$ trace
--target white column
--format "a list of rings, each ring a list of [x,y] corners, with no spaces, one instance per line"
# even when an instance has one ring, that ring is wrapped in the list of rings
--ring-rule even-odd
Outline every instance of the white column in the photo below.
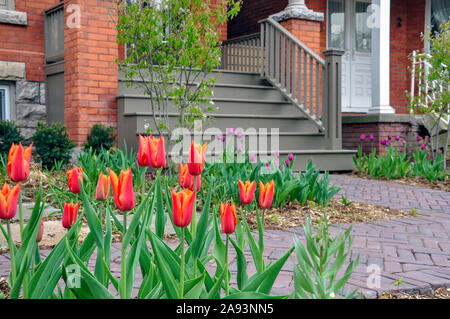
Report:
[[[372,105],[368,112],[369,114],[380,113],[395,113],[395,109],[390,106],[390,0],[372,0],[371,10],[372,14],[368,22],[372,28]]]
[[[290,0],[288,1],[288,5],[285,9],[285,10],[298,9],[304,10],[307,9],[306,5],[304,0]]]

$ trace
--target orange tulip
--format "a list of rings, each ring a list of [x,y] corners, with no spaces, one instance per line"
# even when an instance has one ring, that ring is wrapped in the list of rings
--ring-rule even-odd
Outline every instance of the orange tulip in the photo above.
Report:
[[[101,201],[103,201],[107,199],[109,194],[110,188],[110,178],[108,175],[104,175],[101,171],[100,173],[96,189],[95,199]]]
[[[274,181],[272,180],[265,185],[260,181],[259,182],[259,186],[260,190],[259,191],[259,206],[266,209],[270,207],[271,207],[274,195]]]
[[[113,189],[114,201],[117,208],[122,211],[128,211],[133,209],[135,205],[135,194],[133,189],[132,174],[131,168],[129,168],[125,171],[121,171],[119,178],[117,176],[115,172],[110,169],[109,170],[112,187]]]
[[[6,182],[0,192],[0,219],[4,219],[8,220],[12,219],[15,215],[17,211],[17,206],[18,200],[21,184],[20,182],[11,190]]]
[[[228,203],[227,201],[225,205],[221,202],[220,207],[221,219],[221,223],[222,231],[227,234],[233,233],[235,231],[237,223],[236,210],[235,204],[230,205],[229,201]]]
[[[183,190],[177,193],[173,188],[172,190],[172,202],[173,220],[175,225],[179,227],[185,227],[189,225],[191,221],[192,217],[194,204],[195,200],[195,192],[190,190]]]
[[[18,145],[12,143],[8,156],[7,169],[7,174],[12,181],[17,182],[24,181],[28,178],[29,174],[29,170],[33,143],[26,149],[24,150],[21,143]]]
[[[44,220],[42,217],[40,225],[36,239],[36,242],[40,242],[42,240],[44,231]]]
[[[206,143],[202,146],[192,141],[188,157],[188,162],[187,164],[189,172],[191,175],[196,176],[201,175],[202,172],[204,167],[207,144]]]
[[[62,221],[62,225],[63,227],[68,229],[72,227],[76,220],[79,206],[79,202],[78,202],[74,205],[71,203],[66,203],[65,201],[64,205]]]
[[[81,191],[79,183],[79,179],[80,179],[82,184],[83,184],[83,169],[80,167],[75,167],[74,169],[70,170],[67,171],[68,181],[68,185],[70,192],[75,193],[80,193]]]
[[[144,137],[140,135],[139,136],[139,148],[137,156],[137,159],[138,165],[142,167],[146,167],[150,166],[150,156],[149,141],[150,137]]]
[[[256,184],[255,181],[251,182],[248,180],[244,183],[240,180],[238,179],[240,198],[240,200],[243,205],[247,205],[251,203],[253,201],[256,188]]]
[[[192,176],[189,172],[187,164],[183,166],[180,162],[179,167],[179,183],[180,187],[185,188],[187,188],[192,191],[194,190],[194,176]],[[201,188],[201,175],[199,175],[195,177],[197,180],[196,191],[199,191]]]
[[[163,136],[159,137],[161,138],[150,137],[148,141],[149,145],[150,157],[150,163],[152,167],[157,168],[165,167],[166,165],[166,160],[165,141]]]

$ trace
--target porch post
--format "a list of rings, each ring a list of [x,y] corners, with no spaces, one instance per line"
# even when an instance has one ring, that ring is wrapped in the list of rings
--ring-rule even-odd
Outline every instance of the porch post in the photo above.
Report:
[[[368,112],[370,114],[395,113],[395,109],[390,106],[390,0],[372,0],[371,9],[371,15],[367,22],[372,29],[372,105]]]
[[[284,9],[286,10],[290,10],[294,9],[301,10],[307,10],[307,8],[304,0],[289,0],[288,2],[288,6]]]
[[[325,65],[323,75],[323,88],[322,92],[323,110],[322,120],[325,128],[326,149],[331,150],[338,150],[342,149],[342,125],[341,102],[342,99],[341,94],[342,62],[342,56],[345,52],[341,50],[327,50],[323,52],[325,59]]]

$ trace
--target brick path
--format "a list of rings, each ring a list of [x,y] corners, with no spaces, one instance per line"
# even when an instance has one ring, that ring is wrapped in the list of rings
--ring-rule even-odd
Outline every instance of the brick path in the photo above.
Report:
[[[387,221],[371,222],[354,224],[352,231],[353,246],[351,258],[355,258],[359,253],[360,259],[359,264],[345,288],[349,290],[357,289],[367,298],[375,298],[384,291],[400,289],[412,293],[425,293],[442,286],[450,287],[450,193],[422,188],[379,181],[375,181],[340,175],[330,175],[331,184],[342,186],[342,190],[335,196],[345,195],[349,200],[383,205],[406,210],[417,209],[422,216],[403,219],[392,219]],[[302,240],[302,232],[298,227],[281,231],[265,231],[265,260],[277,260],[293,243],[294,234]],[[275,283],[272,294],[288,294],[294,290],[293,273],[294,254],[286,263]],[[112,250],[112,270],[115,277],[120,277],[120,244],[114,244]],[[380,272],[380,286],[376,288],[369,288],[367,282],[368,277],[375,270],[378,265]],[[8,254],[0,255],[0,276],[6,276],[9,272]],[[236,262],[232,254],[230,268],[232,272],[232,283],[235,283]],[[397,289],[392,282],[403,277],[403,285]],[[254,265],[249,262],[248,267],[249,276],[256,272]],[[136,283],[136,293],[142,279],[138,272]],[[175,239],[168,242],[173,248],[178,243]],[[337,226],[332,226],[330,230],[333,234],[337,231]],[[250,253],[247,249],[246,254],[248,261],[252,260]],[[94,268],[94,258],[89,265]],[[50,251],[43,251],[43,256],[47,255]],[[350,225],[341,225],[345,229]]]

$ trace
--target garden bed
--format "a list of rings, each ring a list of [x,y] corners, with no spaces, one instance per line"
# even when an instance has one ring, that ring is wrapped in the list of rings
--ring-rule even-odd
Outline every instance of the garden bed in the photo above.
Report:
[[[428,181],[426,178],[419,176],[406,177],[399,179],[375,178],[365,174],[355,171],[351,173],[343,174],[352,177],[358,177],[366,179],[381,181],[396,183],[404,185],[414,186],[426,188],[448,192],[450,192],[450,179],[448,176],[443,180],[437,180],[433,182]]]
[[[450,299],[450,288],[441,287],[428,294],[410,294],[399,292],[390,292],[384,293],[377,299]]]

